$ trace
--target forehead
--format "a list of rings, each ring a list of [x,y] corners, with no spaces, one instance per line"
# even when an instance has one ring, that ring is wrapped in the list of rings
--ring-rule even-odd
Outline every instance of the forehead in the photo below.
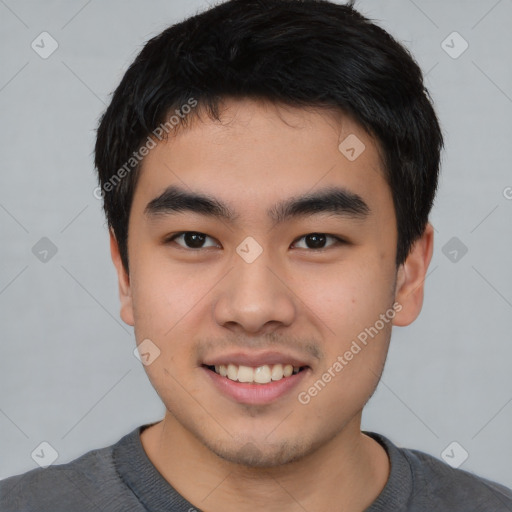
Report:
[[[268,211],[269,207],[286,197],[298,196],[328,187],[342,187],[364,198],[367,203],[379,208],[389,207],[391,192],[385,179],[378,143],[350,116],[330,110],[322,109],[288,107],[259,101],[229,99],[220,103],[220,121],[211,119],[205,112],[194,113],[184,126],[166,140],[159,143],[144,159],[135,194],[133,208],[143,211],[149,201],[155,198],[171,185],[218,198],[231,205],[234,211],[251,216],[259,211]]]

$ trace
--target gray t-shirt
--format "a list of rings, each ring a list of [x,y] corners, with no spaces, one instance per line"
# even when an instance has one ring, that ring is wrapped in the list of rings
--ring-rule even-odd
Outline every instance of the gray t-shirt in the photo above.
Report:
[[[150,424],[138,427],[111,446],[90,451],[67,464],[53,465],[45,469],[39,468],[0,481],[0,512],[192,512],[200,510],[179,494],[161,475],[147,457],[140,439],[140,432]],[[431,512],[435,511],[452,512],[512,512],[512,490],[462,470],[453,468],[428,454],[415,450],[399,448],[383,435],[364,431],[386,449],[391,462],[391,472],[385,487],[375,501],[365,512]]]

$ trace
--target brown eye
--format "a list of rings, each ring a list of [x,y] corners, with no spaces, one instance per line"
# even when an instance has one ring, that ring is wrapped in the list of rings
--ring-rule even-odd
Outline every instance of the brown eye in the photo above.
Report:
[[[202,249],[206,247],[218,246],[214,243],[211,245],[204,245],[206,239],[214,240],[210,237],[202,233],[196,232],[181,232],[183,233],[178,233],[169,238],[167,242],[173,242],[177,240],[181,239],[183,243],[177,243],[182,247],[189,249]]]
[[[345,242],[339,238],[335,236],[322,233],[310,233],[298,239],[299,240],[304,240],[307,247],[299,247],[302,248],[311,249],[315,250],[324,249],[334,245],[338,245]],[[326,246],[328,239],[334,240],[334,243]]]

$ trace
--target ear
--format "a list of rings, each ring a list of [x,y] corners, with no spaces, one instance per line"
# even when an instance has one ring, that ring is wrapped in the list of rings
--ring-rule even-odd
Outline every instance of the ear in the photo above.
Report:
[[[397,274],[395,297],[395,301],[401,305],[401,309],[397,308],[397,312],[393,320],[393,325],[402,326],[406,326],[412,323],[419,315],[422,309],[424,293],[424,283],[429,265],[432,257],[434,232],[433,226],[428,222],[422,236],[414,243],[406,260],[399,268]]]
[[[119,295],[121,304],[120,315],[123,321],[132,327],[134,323],[133,306],[129,276],[126,271],[122,263],[118,243],[112,229],[109,230],[110,236],[110,247],[112,260],[117,271],[119,288]]]

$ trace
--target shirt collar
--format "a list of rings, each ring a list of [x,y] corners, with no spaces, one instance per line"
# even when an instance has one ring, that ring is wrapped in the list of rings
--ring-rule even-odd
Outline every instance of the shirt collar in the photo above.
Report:
[[[177,492],[163,477],[149,459],[143,447],[140,435],[144,429],[157,422],[138,427],[118,441],[113,448],[114,465],[122,481],[128,486],[145,508],[153,512],[167,512],[171,510],[178,512],[185,512],[198,509]],[[382,512],[391,510],[399,512],[408,510],[408,504],[413,492],[413,481],[411,468],[403,452],[383,435],[371,432],[363,431],[362,433],[374,439],[385,449],[390,461],[390,474],[384,488],[376,499],[365,512]]]

